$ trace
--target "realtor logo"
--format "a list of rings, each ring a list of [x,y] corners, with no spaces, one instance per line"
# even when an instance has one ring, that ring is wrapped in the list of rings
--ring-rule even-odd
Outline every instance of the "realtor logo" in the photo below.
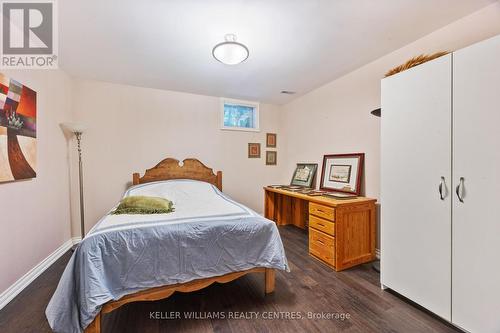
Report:
[[[1,1],[1,7],[2,11],[1,34],[2,39],[1,43],[2,49],[0,67],[4,68],[27,69],[53,69],[57,68],[57,34],[55,2],[53,0],[37,1],[29,1],[31,2],[15,1]]]

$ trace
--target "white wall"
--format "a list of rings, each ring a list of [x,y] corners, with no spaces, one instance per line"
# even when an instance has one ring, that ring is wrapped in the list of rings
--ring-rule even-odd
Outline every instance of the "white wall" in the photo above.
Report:
[[[432,53],[443,50],[455,50],[500,33],[500,4],[498,2],[468,16],[463,18],[361,68],[304,95],[284,106],[283,131],[286,141],[284,174],[290,175],[296,162],[317,162],[321,166],[323,155],[333,153],[366,152],[365,171],[365,192],[367,196],[378,198],[380,189],[380,119],[370,115],[370,111],[380,106],[380,80],[388,70],[421,53]]]
[[[68,169],[67,141],[59,125],[70,118],[71,80],[63,71],[39,70],[37,71],[2,71],[8,76],[17,80],[35,90],[37,95],[37,175],[35,179],[0,184],[0,294],[7,288],[70,238],[69,176]]]
[[[220,100],[216,97],[205,96],[122,85],[94,81],[79,80],[75,81],[74,99],[74,110],[76,118],[88,124],[89,129],[83,138],[85,178],[86,220],[87,231],[102,216],[119,201],[124,191],[130,184],[133,172],[143,172],[166,157],[173,157],[181,160],[188,157],[196,157],[208,166],[223,171],[223,190],[232,197],[259,212],[263,211],[263,185],[276,182],[280,177],[281,154],[283,154],[283,141],[280,135],[280,111],[278,106],[260,104],[260,132],[224,131],[220,130],[219,120]],[[278,133],[278,166],[265,166],[265,132]],[[74,234],[79,235],[78,190],[76,182],[72,192],[74,225]],[[261,159],[251,159],[247,158],[247,146],[248,142],[261,142]],[[72,164],[74,179],[77,179],[76,164]]]
[[[262,186],[272,183],[288,183],[297,162],[316,162],[321,165],[323,155],[329,153],[366,152],[364,192],[368,196],[379,198],[379,144],[379,119],[368,113],[380,105],[380,80],[387,70],[420,53],[430,53],[440,50],[454,50],[500,33],[500,5],[497,3],[456,22],[305,95],[284,106],[261,105],[261,133],[225,131],[219,130],[219,99],[215,97],[182,93],[78,79],[75,84],[73,109],[75,117],[89,124],[90,128],[83,141],[85,178],[86,224],[88,229],[119,200],[123,192],[130,184],[131,174],[153,166],[163,158],[168,156],[177,158],[196,157],[214,169],[223,171],[223,190],[234,198],[259,212],[263,210]],[[265,132],[278,132],[278,166],[265,166]],[[78,190],[75,180],[72,189],[73,235],[79,235]],[[247,142],[262,142],[262,159],[247,159]],[[72,155],[72,179],[77,180],[76,156]]]
[[[432,53],[443,50],[456,50],[500,33],[500,4],[498,2],[461,19],[414,42],[319,88],[314,90],[283,106],[283,132],[286,143],[283,175],[290,175],[296,162],[317,162],[320,167],[317,175],[321,175],[322,156],[326,154],[337,153],[362,152],[366,153],[363,192],[366,196],[378,198],[380,191],[380,119],[370,115],[370,111],[380,106],[380,81],[388,70],[419,54]],[[403,191],[405,184],[401,184]]]

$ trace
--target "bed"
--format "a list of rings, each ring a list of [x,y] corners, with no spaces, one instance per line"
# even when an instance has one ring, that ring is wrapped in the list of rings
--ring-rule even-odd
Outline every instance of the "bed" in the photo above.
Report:
[[[73,254],[47,307],[46,314],[50,327],[57,332],[77,332],[94,333],[101,332],[101,316],[128,303],[138,301],[152,301],[167,298],[175,292],[190,292],[204,288],[216,282],[226,283],[250,273],[264,273],[265,294],[273,293],[275,285],[275,269],[288,270],[286,257],[276,225],[222,193],[222,172],[215,172],[196,159],[185,159],[181,165],[177,159],[167,158],[141,176],[137,173],[133,173],[133,185],[125,192],[124,197],[132,195],[162,196],[174,201],[175,212],[167,214],[143,215],[116,215],[106,214],[89,232]]]

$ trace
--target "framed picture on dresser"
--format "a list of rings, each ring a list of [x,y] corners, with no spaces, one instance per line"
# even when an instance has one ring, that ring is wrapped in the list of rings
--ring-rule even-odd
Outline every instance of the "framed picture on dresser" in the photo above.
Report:
[[[364,159],[364,153],[351,153],[347,154],[338,154],[324,155],[320,189],[325,191],[340,192],[358,195],[360,195],[361,189],[361,183]]]
[[[309,188],[312,187],[315,179],[318,165],[309,163],[298,163],[294,172],[291,182],[290,186],[300,186]]]

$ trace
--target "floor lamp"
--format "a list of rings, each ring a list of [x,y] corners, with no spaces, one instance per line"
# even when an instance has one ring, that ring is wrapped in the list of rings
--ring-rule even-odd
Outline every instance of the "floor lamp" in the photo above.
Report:
[[[84,212],[84,205],[83,182],[83,176],[82,159],[81,138],[83,133],[86,129],[85,125],[81,123],[62,123],[61,126],[68,131],[74,134],[77,140],[77,145],[79,165],[79,183],[80,205],[81,231],[81,239],[83,239],[85,235]]]

